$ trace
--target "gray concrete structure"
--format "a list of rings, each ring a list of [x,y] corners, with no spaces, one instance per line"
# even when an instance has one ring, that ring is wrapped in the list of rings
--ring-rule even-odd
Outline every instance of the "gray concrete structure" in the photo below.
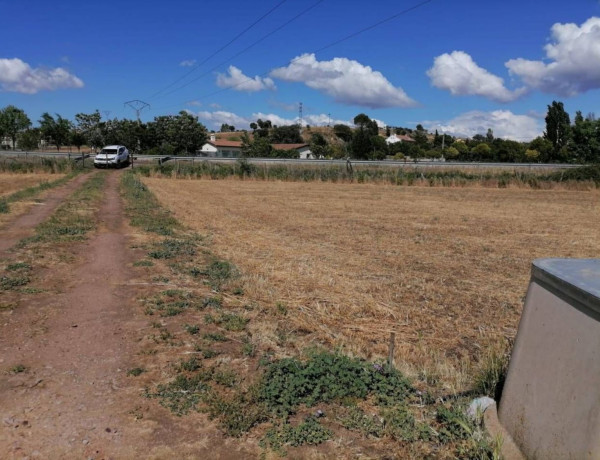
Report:
[[[600,459],[600,259],[540,259],[533,263],[531,280],[511,359],[507,377],[498,411],[499,422],[526,457],[530,459]]]

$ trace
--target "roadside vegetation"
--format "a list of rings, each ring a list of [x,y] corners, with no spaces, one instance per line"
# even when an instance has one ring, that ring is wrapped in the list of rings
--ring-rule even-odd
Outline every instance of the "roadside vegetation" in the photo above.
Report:
[[[347,349],[316,345],[296,348],[294,336],[298,333],[282,326],[291,321],[292,312],[284,302],[278,302],[273,309],[253,294],[252,277],[228,260],[221,258],[213,248],[212,236],[197,233],[181,223],[163,207],[136,173],[128,172],[123,176],[122,191],[130,220],[137,230],[134,246],[141,259],[132,265],[150,284],[139,299],[140,309],[148,316],[148,326],[141,332],[139,360],[131,365],[138,384],[145,386],[143,395],[169,410],[173,415],[197,420],[198,414],[206,414],[223,433],[244,443],[250,438],[258,441],[263,456],[308,456],[304,448],[326,453],[333,442],[338,455],[398,456],[404,458],[498,458],[498,442],[485,436],[478,421],[465,416],[465,406],[474,392],[451,392],[418,376],[409,376],[400,370],[403,366],[379,360],[368,360],[352,354]],[[261,333],[270,329],[278,337],[279,345],[273,348]],[[208,429],[203,422],[195,421],[199,431]],[[354,440],[350,449],[342,440]]]
[[[467,168],[433,168],[401,167],[397,168],[385,167],[290,165],[280,165],[274,164],[256,165],[242,159],[234,163],[218,163],[202,161],[169,163],[161,165],[137,165],[135,172],[144,177],[162,177],[182,179],[204,179],[219,180],[233,178],[244,180],[260,180],[306,182],[363,183],[386,184],[402,186],[458,187],[479,186],[498,188],[514,187],[539,189],[560,188],[600,188],[600,166],[584,166],[573,169],[549,172],[533,168],[529,171]]]

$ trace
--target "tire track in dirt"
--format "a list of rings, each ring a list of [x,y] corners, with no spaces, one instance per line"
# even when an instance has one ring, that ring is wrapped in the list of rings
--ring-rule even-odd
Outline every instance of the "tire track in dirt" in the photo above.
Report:
[[[127,416],[132,397],[139,397],[139,389],[127,387],[125,372],[133,351],[135,333],[144,323],[135,320],[134,310],[128,307],[135,295],[126,285],[130,278],[127,242],[122,206],[118,191],[119,173],[108,175],[104,200],[98,213],[101,223],[97,234],[73,250],[83,262],[65,269],[68,273],[53,273],[53,279],[63,279],[67,287],[64,293],[40,298],[15,313],[0,330],[0,355],[3,367],[17,362],[27,365],[28,372],[12,375],[0,374],[0,458],[113,458],[114,452],[119,452],[117,458],[132,458],[141,436],[122,428],[132,418]],[[28,331],[32,318],[37,318],[44,313],[44,333],[31,335]],[[19,222],[41,222],[40,214]],[[86,179],[79,178],[69,189],[70,191]],[[66,190],[59,195],[66,196]]]
[[[0,240],[0,258],[6,255],[7,250],[11,248],[19,241],[24,238],[32,235],[35,227],[48,218],[64,200],[68,196],[72,193],[91,177],[89,174],[83,174],[70,181],[65,185],[49,191],[47,195],[38,206],[34,206],[30,212],[18,217],[6,226],[2,231],[2,237]]]

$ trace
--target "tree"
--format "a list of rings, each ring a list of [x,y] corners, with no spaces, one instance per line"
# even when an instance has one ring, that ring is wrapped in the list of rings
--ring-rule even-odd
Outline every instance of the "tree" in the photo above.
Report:
[[[56,114],[56,119],[48,113],[46,112],[42,114],[42,118],[38,121],[40,125],[40,130],[44,138],[49,142],[56,146],[58,151],[60,151],[60,147],[68,142],[70,138],[70,133],[72,126],[71,122],[69,120],[62,117],[58,114]]]
[[[478,143],[471,151],[476,161],[482,161],[489,160],[491,151],[491,147],[488,144],[484,143]]]
[[[583,163],[600,162],[600,122],[589,116],[584,119],[582,115],[581,111],[577,111],[574,122],[574,124],[571,128],[572,137],[572,141],[569,146],[570,156],[573,160]]]
[[[444,150],[444,155],[446,159],[451,160],[458,158],[459,154],[459,153],[458,149],[452,146],[450,146],[450,147]]]
[[[539,154],[538,159],[542,162],[547,162],[554,161],[553,155],[553,148],[552,144],[549,140],[542,137],[537,137],[530,142],[528,146],[528,150],[536,150]]]
[[[333,130],[334,134],[340,139],[345,142],[350,142],[352,138],[352,130],[349,126],[341,124],[338,124],[334,125]]]
[[[80,152],[81,148],[81,146],[85,144],[86,142],[86,138],[83,133],[75,129],[73,129],[70,134],[70,144],[76,146],[79,152]]]
[[[552,144],[555,153],[558,153],[568,142],[570,135],[570,119],[569,115],[565,110],[562,102],[553,101],[551,105],[548,106],[548,111],[545,118],[546,126],[546,130],[544,133],[544,138],[548,139]]]
[[[94,148],[102,147],[104,144],[104,140],[102,136],[101,116],[98,110],[90,114],[80,113],[76,114],[75,117],[76,130],[84,136],[86,144]]]
[[[488,128],[486,135],[486,142],[491,143],[494,141],[494,137],[493,130],[490,128]]]
[[[17,143],[21,150],[34,150],[38,148],[40,143],[41,135],[39,128],[31,128],[23,131],[18,134]]]
[[[313,133],[311,137],[310,145],[310,149],[313,154],[318,158],[323,158],[330,157],[332,153],[332,150],[324,137],[321,133]]]
[[[256,137],[251,141],[248,135],[244,134],[242,137],[242,156],[250,158],[266,158],[271,157],[272,151],[273,149],[270,143],[268,138],[264,137]]]
[[[368,159],[373,160],[384,160],[389,152],[387,142],[386,144],[385,139],[378,135],[374,135],[376,136],[371,136],[371,151],[369,152]]]
[[[235,127],[226,123],[224,123],[221,125],[220,132],[233,132],[235,131]]]
[[[15,148],[18,134],[31,126],[31,122],[24,111],[10,104],[0,111],[0,134],[9,136],[11,138],[13,149]]]
[[[301,135],[299,125],[292,125],[277,127],[277,126],[272,129],[270,135],[270,139],[272,143],[286,144],[303,143],[304,141]]]
[[[198,122],[198,118],[184,111],[180,111],[178,115],[160,116],[155,118],[145,126],[136,122],[124,119],[121,123],[121,128],[126,128],[126,131],[121,133],[123,135],[130,135],[137,136],[144,139],[143,145],[152,149],[159,150],[156,153],[177,155],[182,154],[192,154],[201,148],[207,139],[207,133],[206,128],[202,124]],[[137,141],[133,139],[126,142],[134,142],[133,146]],[[127,126],[128,123],[136,124]],[[119,142],[124,143],[124,139]]]
[[[429,142],[426,133],[423,129],[417,129],[414,135],[415,142],[418,147],[424,150],[430,149],[429,148]]]

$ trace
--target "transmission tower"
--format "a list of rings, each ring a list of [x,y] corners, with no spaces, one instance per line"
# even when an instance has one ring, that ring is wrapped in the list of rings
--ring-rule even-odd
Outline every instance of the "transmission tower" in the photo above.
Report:
[[[109,110],[103,110],[102,112],[107,120],[110,118],[111,111]]]
[[[147,103],[140,100],[132,100],[124,103],[124,105],[129,107],[135,111],[138,123],[140,122],[140,113],[143,109],[151,107],[149,106],[151,105]]]
[[[302,127],[303,121],[303,105],[301,101],[299,104],[299,126]]]

